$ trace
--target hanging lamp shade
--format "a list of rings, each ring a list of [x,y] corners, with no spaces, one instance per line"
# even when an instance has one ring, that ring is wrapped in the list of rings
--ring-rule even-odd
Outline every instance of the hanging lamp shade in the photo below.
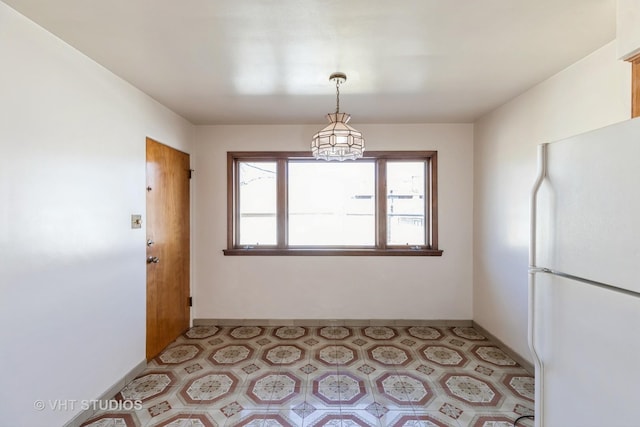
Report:
[[[363,134],[347,124],[350,119],[350,115],[346,113],[331,113],[326,116],[330,124],[314,135],[311,146],[313,155],[316,159],[345,161],[346,160],[354,160],[362,157],[365,148]]]
[[[347,160],[354,160],[362,157],[365,149],[365,143],[362,133],[347,124],[351,117],[348,113],[339,113],[339,87],[342,82],[346,81],[346,75],[342,73],[335,73],[330,76],[330,80],[336,80],[336,90],[337,96],[336,109],[336,113],[331,113],[326,116],[330,124],[321,130],[313,136],[311,147],[313,156],[317,159],[342,161]]]

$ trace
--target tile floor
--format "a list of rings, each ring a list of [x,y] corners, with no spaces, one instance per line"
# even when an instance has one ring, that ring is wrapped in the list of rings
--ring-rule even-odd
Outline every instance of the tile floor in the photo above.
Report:
[[[345,426],[461,427],[465,426],[510,427],[518,416],[533,413],[533,377],[494,344],[471,327],[345,327],[341,326],[311,327],[288,326],[280,327],[241,326],[237,327],[198,326],[189,330],[149,364],[146,370],[122,390],[115,399],[142,400],[142,409],[134,411],[98,413],[83,425],[89,427],[188,427],[234,426],[269,427]],[[532,420],[521,420],[517,426],[533,426]]]

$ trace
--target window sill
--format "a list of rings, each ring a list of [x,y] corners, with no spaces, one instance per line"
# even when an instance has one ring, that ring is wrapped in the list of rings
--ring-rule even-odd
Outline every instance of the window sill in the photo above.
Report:
[[[396,249],[320,249],[316,248],[310,249],[302,249],[298,248],[292,249],[266,248],[250,248],[248,249],[238,248],[236,249],[227,249],[223,250],[224,256],[442,256],[444,250],[424,249],[406,249],[402,248]]]

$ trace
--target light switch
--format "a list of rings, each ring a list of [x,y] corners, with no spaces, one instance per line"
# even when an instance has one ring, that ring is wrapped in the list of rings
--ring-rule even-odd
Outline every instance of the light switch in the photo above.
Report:
[[[131,217],[131,228],[134,229],[140,229],[142,226],[142,215],[138,214],[132,214]]]

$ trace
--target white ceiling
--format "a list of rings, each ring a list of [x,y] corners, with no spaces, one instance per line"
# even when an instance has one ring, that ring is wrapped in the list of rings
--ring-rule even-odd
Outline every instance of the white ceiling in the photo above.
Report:
[[[615,0],[157,0],[2,0],[194,124],[324,123],[323,115],[335,109],[335,85],[327,79],[335,71],[346,72],[348,79],[341,89],[341,110],[352,114],[352,124],[363,123],[471,122],[615,38]]]

